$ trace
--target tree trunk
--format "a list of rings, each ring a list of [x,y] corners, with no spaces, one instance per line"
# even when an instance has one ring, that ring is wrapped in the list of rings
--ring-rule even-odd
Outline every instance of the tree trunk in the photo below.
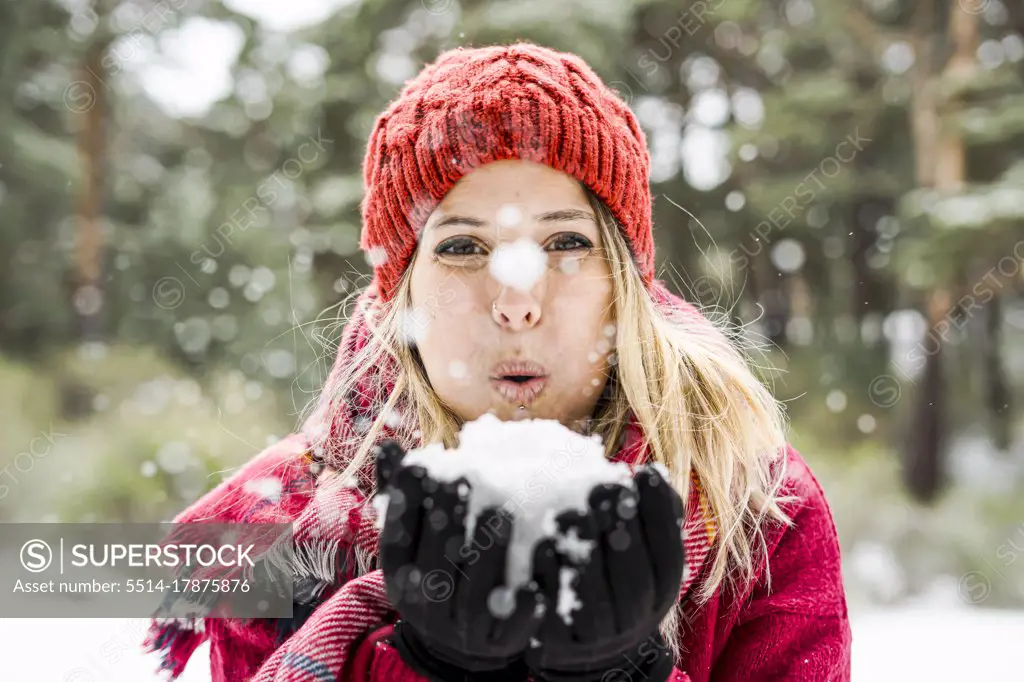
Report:
[[[107,86],[101,79],[106,42],[96,41],[87,48],[81,71],[80,82],[85,110],[75,114],[79,122],[78,149],[83,171],[78,203],[78,236],[76,262],[78,286],[75,297],[75,310],[79,318],[82,340],[96,340],[102,335],[103,290],[102,271],[102,214],[104,195],[105,132],[106,92]]]

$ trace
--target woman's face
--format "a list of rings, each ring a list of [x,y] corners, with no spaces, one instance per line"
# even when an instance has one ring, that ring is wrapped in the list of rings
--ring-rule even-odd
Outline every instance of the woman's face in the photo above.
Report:
[[[524,418],[554,418],[573,429],[592,414],[608,374],[608,356],[614,342],[612,282],[597,219],[580,184],[567,174],[530,161],[504,160],[481,166],[459,180],[429,217],[422,232],[411,272],[412,311],[406,330],[416,343],[433,390],[463,420],[470,421],[489,411],[504,420]]]

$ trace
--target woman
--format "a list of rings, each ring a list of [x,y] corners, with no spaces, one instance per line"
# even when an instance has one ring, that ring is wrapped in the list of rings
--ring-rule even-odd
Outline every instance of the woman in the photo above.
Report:
[[[265,451],[175,519],[179,521],[293,522],[296,546],[295,617],[275,620],[178,620],[155,623],[147,646],[164,654],[164,668],[177,675],[199,642],[209,639],[213,680],[645,680],[650,681],[849,680],[851,642],[836,533],[823,492],[801,458],[785,441],[782,409],[721,332],[655,278],[646,141],[631,110],[578,57],[529,44],[446,51],[412,80],[374,124],[365,160],[362,246],[374,267],[374,280],[358,297],[324,393],[301,430]],[[492,510],[484,524],[491,535],[470,564],[453,559],[464,580],[440,596],[426,579],[449,553],[443,532],[425,522],[428,507],[462,526],[454,490],[424,483],[423,470],[400,465],[404,449],[435,441],[454,446],[460,426],[489,412],[502,419],[545,418],[602,438],[607,456],[635,467],[637,513],[609,518],[606,503],[626,494],[606,486],[592,491],[590,514],[562,515],[560,527],[600,541],[601,552],[572,583],[584,604],[567,625],[552,601],[559,568],[574,564],[566,552],[543,542],[534,557],[535,578],[499,618],[486,602],[505,558],[511,516]],[[386,484],[405,504],[391,503],[380,534],[370,501]],[[604,532],[626,527],[629,551],[616,553]]]

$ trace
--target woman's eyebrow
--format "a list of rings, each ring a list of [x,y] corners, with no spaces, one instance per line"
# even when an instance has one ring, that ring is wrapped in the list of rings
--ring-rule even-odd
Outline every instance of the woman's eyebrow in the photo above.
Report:
[[[596,219],[593,213],[577,209],[562,209],[539,214],[534,217],[538,222],[566,222],[580,220],[588,220],[596,223]],[[474,217],[451,214],[443,217],[432,225],[433,230],[445,227],[460,225],[472,227],[486,227],[489,222]]]
[[[580,220],[588,220],[596,223],[596,219],[592,212],[576,209],[562,209],[537,215],[536,220],[543,222],[564,222]]]
[[[444,227],[456,225],[466,225],[472,227],[484,227],[488,225],[487,222],[473,217],[456,215],[452,214],[443,217],[434,223],[432,229],[438,229]]]

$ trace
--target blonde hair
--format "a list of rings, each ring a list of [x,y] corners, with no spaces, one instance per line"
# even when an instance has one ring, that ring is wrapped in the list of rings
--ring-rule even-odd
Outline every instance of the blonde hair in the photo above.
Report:
[[[673,485],[687,504],[692,471],[703,490],[717,530],[705,577],[695,585],[694,602],[701,605],[721,587],[737,588],[750,582],[760,561],[768,563],[764,527],[768,519],[789,525],[780,491],[785,475],[785,416],[781,405],[751,371],[745,352],[731,342],[724,331],[704,317],[664,316],[644,287],[618,224],[607,208],[585,187],[596,214],[613,281],[616,339],[608,386],[594,413],[591,432],[601,434],[608,457],[613,454],[631,410],[641,426],[653,459],[667,467]],[[373,327],[371,340],[332,384],[330,396],[322,396],[320,405],[333,404],[357,385],[367,370],[389,359],[400,367],[394,388],[373,424],[353,443],[355,455],[335,464],[343,469],[331,477],[343,481],[367,465],[386,420],[400,441],[456,445],[461,422],[432,389],[415,347],[405,340],[410,297],[410,263],[391,301]],[[679,602],[661,622],[660,630],[678,660],[681,656],[681,627],[687,616]],[[375,567],[374,558],[357,555],[361,572]]]

